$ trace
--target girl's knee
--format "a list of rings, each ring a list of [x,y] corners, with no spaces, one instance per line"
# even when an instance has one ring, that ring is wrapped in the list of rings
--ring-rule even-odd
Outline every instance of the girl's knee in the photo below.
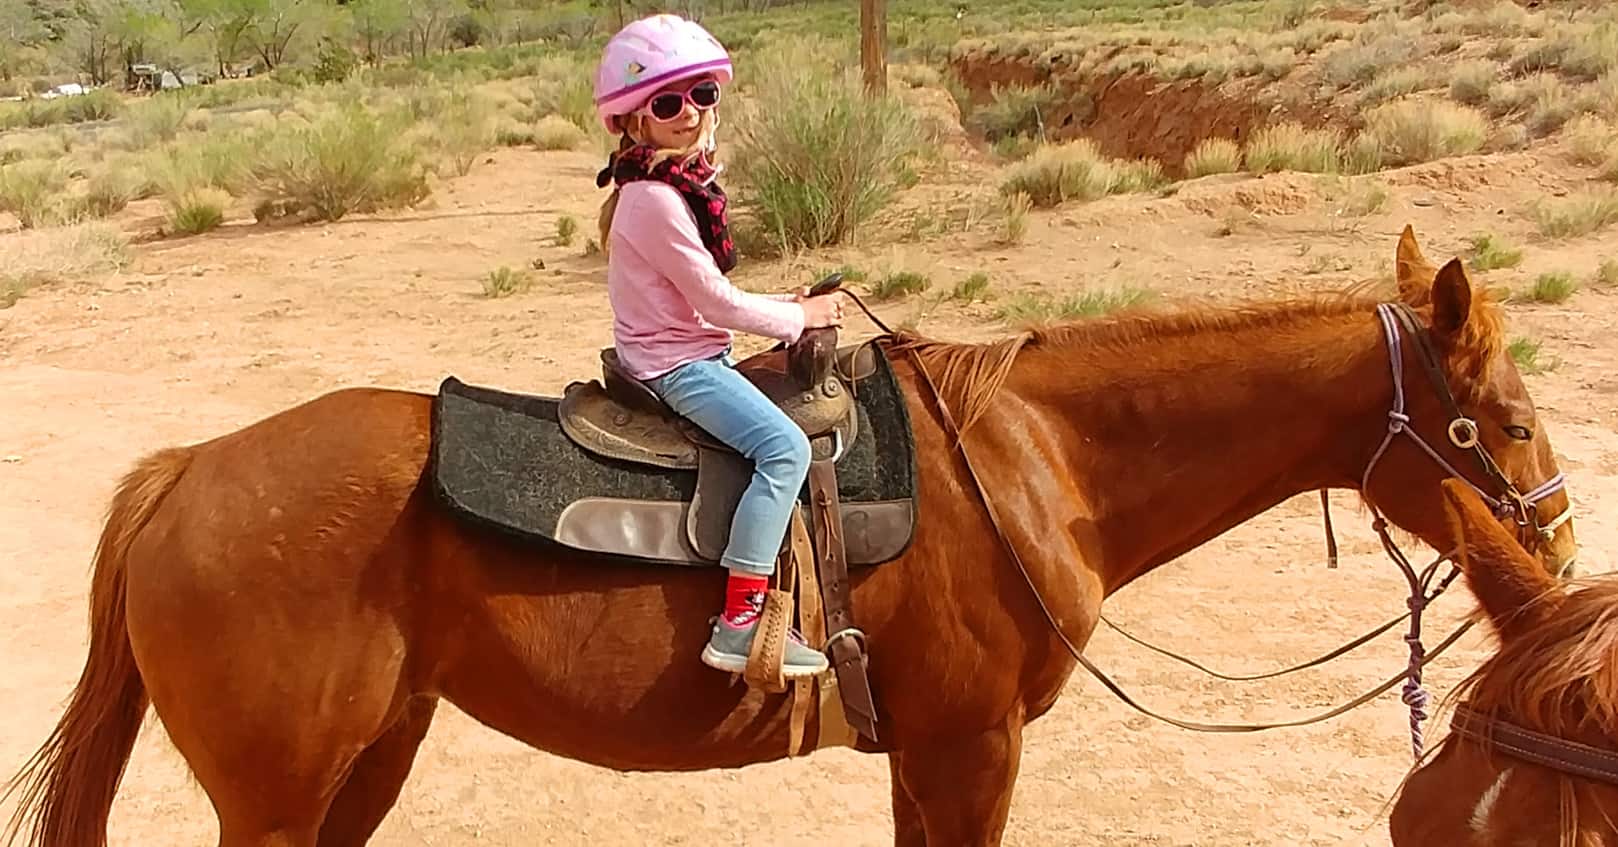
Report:
[[[782,430],[778,436],[769,440],[767,448],[757,460],[759,465],[771,467],[778,474],[796,481],[800,484],[807,475],[812,456],[811,448],[807,437],[799,427],[793,426]]]
[[[794,425],[787,436],[788,446],[784,455],[792,468],[802,476],[806,476],[812,457],[812,452],[809,440],[801,429]]]

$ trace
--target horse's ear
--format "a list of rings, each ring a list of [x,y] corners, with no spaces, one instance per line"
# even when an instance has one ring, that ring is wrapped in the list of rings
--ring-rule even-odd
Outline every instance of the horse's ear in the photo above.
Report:
[[[1431,286],[1437,271],[1425,257],[1418,245],[1413,228],[1407,224],[1403,230],[1397,246],[1395,261],[1395,277],[1401,301],[1413,307],[1419,308],[1430,304],[1432,295]]]
[[[1466,324],[1471,314],[1473,299],[1472,285],[1459,259],[1452,259],[1437,272],[1431,290],[1434,329],[1442,336],[1456,336]]]
[[[1456,555],[1469,584],[1498,631],[1504,636],[1529,629],[1552,613],[1560,602],[1557,583],[1543,568],[1501,525],[1474,491],[1461,480],[1449,479],[1442,482],[1447,522],[1457,550]]]
[[[1408,224],[1402,230],[1397,249],[1397,259],[1421,262],[1426,262],[1425,258],[1420,249],[1412,226]]]

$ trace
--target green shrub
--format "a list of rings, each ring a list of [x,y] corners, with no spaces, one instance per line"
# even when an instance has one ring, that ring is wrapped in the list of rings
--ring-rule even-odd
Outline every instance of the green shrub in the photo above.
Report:
[[[557,115],[550,115],[541,119],[535,126],[533,132],[535,146],[542,150],[570,150],[579,148],[586,140],[586,133],[570,120]]]
[[[318,219],[337,220],[351,213],[409,206],[425,198],[429,191],[423,166],[416,151],[405,140],[397,119],[384,120],[358,107],[351,106],[321,117],[307,127],[292,127],[275,134],[253,169],[252,180],[264,201],[286,213],[308,214]]]
[[[33,228],[59,222],[62,213],[61,196],[66,184],[66,173],[57,161],[26,160],[0,168],[0,210],[9,211],[18,218],[24,228]]]
[[[483,276],[482,285],[484,296],[491,298],[500,298],[525,291],[532,287],[533,280],[530,274],[525,271],[513,269],[507,266],[503,266]]]
[[[1017,161],[1026,158],[1039,148],[1041,142],[1036,138],[1028,136],[1017,135],[1004,137],[994,142],[992,147],[996,155],[1004,161]]]
[[[1418,46],[1413,39],[1397,34],[1388,34],[1341,45],[1323,56],[1322,72],[1327,81],[1341,88],[1360,86],[1371,82],[1380,71],[1407,63],[1418,56]],[[1368,27],[1365,34],[1370,35],[1371,31]]]
[[[931,281],[926,275],[911,271],[897,271],[872,284],[872,297],[878,300],[888,300],[924,292],[930,287]]]
[[[1546,362],[1541,360],[1542,342],[1536,339],[1525,337],[1515,337],[1508,343],[1508,354],[1521,371],[1526,374],[1536,375],[1556,368],[1557,362]]]
[[[1618,286],[1618,259],[1608,259],[1602,261],[1597,270],[1594,278],[1595,284],[1607,287]]]
[[[116,92],[103,87],[83,95],[63,97],[53,101],[44,101],[62,104],[61,110],[64,120],[55,122],[75,123],[80,122],[109,120],[119,115],[124,107],[124,102]]]
[[[1523,256],[1522,251],[1510,245],[1494,235],[1487,233],[1480,233],[1470,238],[1470,263],[1473,268],[1482,271],[1514,267],[1520,264]]]
[[[983,299],[987,293],[991,283],[989,275],[983,272],[976,272],[961,280],[955,287],[951,295],[953,299],[969,303]]]
[[[107,217],[117,213],[142,194],[144,178],[134,170],[114,164],[110,164],[90,177],[86,184],[85,194],[80,202],[83,212],[89,216],[97,218]]]
[[[556,112],[586,132],[599,129],[598,118],[595,110],[593,84],[587,72],[582,69],[567,79],[560,89]]]
[[[1058,97],[1056,89],[1048,85],[1036,87],[998,87],[993,90],[990,102],[975,107],[968,128],[982,135],[987,141],[994,142],[1005,138],[1042,136],[1047,116]]]
[[[496,144],[495,112],[492,104],[475,92],[467,89],[451,90],[441,108],[426,126],[430,127],[431,142],[456,175],[465,176],[482,156]]]
[[[1415,66],[1385,68],[1366,88],[1363,95],[1365,103],[1379,103],[1388,101],[1432,87],[1434,83],[1426,69]]]
[[[1572,274],[1564,271],[1541,273],[1528,293],[1527,299],[1535,302],[1553,304],[1561,303],[1570,298],[1578,286]]]
[[[1099,316],[1140,305],[1155,299],[1154,293],[1144,289],[1126,286],[1110,290],[1094,290],[1075,295],[1060,297],[1022,292],[1006,300],[995,312],[996,318],[1010,323],[1025,323]]]
[[[352,50],[335,39],[323,38],[321,43],[315,64],[311,70],[312,79],[318,83],[334,83],[346,81],[357,67],[357,60]]]
[[[1554,71],[1576,80],[1591,81],[1618,67],[1618,23],[1605,22],[1592,26],[1575,26],[1559,30],[1546,39],[1534,43],[1511,63],[1512,72],[1520,74],[1537,71]]]
[[[785,245],[813,248],[840,243],[887,204],[899,188],[909,158],[920,150],[920,129],[910,112],[897,99],[866,97],[857,75],[816,59],[815,51],[775,50],[754,69],[757,86],[736,133],[736,167],[742,176],[741,205],[752,210],[766,232]]]
[[[167,93],[156,95],[129,108],[126,118],[130,128],[130,145],[132,149],[144,148],[173,140],[185,124],[186,119],[191,112],[191,107],[183,98]]]
[[[1483,60],[1472,60],[1459,63],[1453,70],[1450,85],[1450,97],[1459,102],[1467,105],[1480,106],[1490,103],[1491,95],[1500,75],[1499,69],[1494,63]]]
[[[169,225],[172,231],[183,234],[199,234],[216,228],[224,222],[226,213],[232,199],[228,193],[218,188],[202,187],[171,197],[167,200]]]

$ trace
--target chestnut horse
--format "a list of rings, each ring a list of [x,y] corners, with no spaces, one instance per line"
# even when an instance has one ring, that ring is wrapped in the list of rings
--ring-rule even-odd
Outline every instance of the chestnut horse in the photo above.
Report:
[[[1474,495],[1446,481],[1450,518],[1464,573],[1499,638],[1499,649],[1450,695],[1458,702],[1456,727],[1425,764],[1406,779],[1389,823],[1395,847],[1439,844],[1466,847],[1493,845],[1559,845],[1598,847],[1618,845],[1618,577],[1604,576],[1570,584],[1554,580],[1492,517]]]
[[[148,704],[212,801],[224,847],[364,845],[396,800],[440,699],[534,748],[607,768],[653,772],[733,768],[786,755],[789,701],[735,685],[697,660],[724,577],[720,569],[595,564],[475,530],[442,511],[425,483],[432,398],[402,391],[351,389],[327,394],[222,437],[149,455],[121,483],[95,557],[89,659],[60,724],[21,775],[18,826],[47,847],[103,846],[109,807]],[[897,845],[998,845],[1018,772],[1024,726],[1052,708],[1077,662],[1062,640],[1083,649],[1105,598],[1138,577],[1296,494],[1327,488],[1358,489],[1375,459],[1366,496],[1393,523],[1431,544],[1447,540],[1439,483],[1454,470],[1498,496],[1477,451],[1453,448],[1445,431],[1456,401],[1479,426],[1482,446],[1511,484],[1527,491],[1559,477],[1549,442],[1502,340],[1499,316],[1454,260],[1439,271],[1422,258],[1408,229],[1399,249],[1400,295],[1414,321],[1392,348],[1375,300],[1352,296],[1180,314],[1118,316],[1030,332],[983,347],[887,338],[915,428],[920,509],[913,544],[900,559],[853,574],[853,606],[869,640],[882,739],[857,749],[888,754]],[[1563,520],[1538,548],[1546,568],[1561,568],[1575,549],[1571,524]],[[1419,439],[1390,437],[1389,413],[1399,402]],[[1550,517],[1569,507],[1559,490],[1538,505]],[[1390,348],[1408,375],[1396,388]],[[1437,372],[1425,372],[1421,351],[1435,351]]]

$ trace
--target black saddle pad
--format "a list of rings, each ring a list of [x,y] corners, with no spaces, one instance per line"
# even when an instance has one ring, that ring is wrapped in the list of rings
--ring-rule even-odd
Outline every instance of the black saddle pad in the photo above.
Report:
[[[713,564],[712,558],[699,554],[684,529],[697,481],[697,470],[671,470],[598,456],[576,446],[563,431],[558,420],[558,398],[509,392],[464,383],[452,376],[444,380],[434,401],[429,473],[436,496],[453,513],[479,526],[505,532],[526,540],[633,560],[693,565]],[[893,559],[907,547],[914,514],[915,451],[907,407],[891,365],[878,346],[875,371],[855,385],[858,433],[836,464],[850,564],[871,565]],[[579,537],[581,525],[588,536],[599,530],[615,540],[605,544]],[[860,535],[865,525],[880,527],[871,534],[884,536],[868,543]],[[895,544],[895,526],[902,526],[902,544]],[[807,504],[807,489],[799,500]]]

